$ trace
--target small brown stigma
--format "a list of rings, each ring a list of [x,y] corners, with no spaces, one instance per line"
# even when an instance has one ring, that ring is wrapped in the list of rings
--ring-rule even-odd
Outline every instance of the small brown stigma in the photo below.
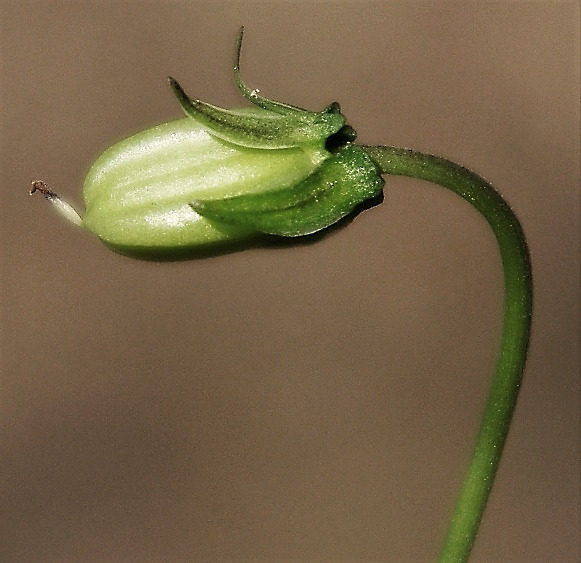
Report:
[[[45,182],[41,180],[36,180],[32,182],[31,187],[29,191],[29,195],[31,195],[38,191],[47,199],[53,199],[59,197],[51,190],[50,190]]]

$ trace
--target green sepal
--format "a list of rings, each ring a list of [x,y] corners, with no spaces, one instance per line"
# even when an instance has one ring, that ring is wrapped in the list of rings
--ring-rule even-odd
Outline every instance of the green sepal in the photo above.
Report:
[[[259,95],[258,90],[249,88],[242,79],[240,72],[240,54],[244,31],[244,27],[242,26],[237,37],[236,48],[236,57],[234,65],[234,75],[237,86],[243,97],[253,104],[266,110],[274,112],[281,115],[286,115],[299,113],[307,111],[296,106],[273,100],[271,100]]]
[[[333,103],[328,109],[316,113],[303,110],[286,114],[264,109],[259,114],[223,109],[207,103],[189,98],[183,89],[175,79],[169,77],[170,84],[185,113],[208,128],[210,133],[223,140],[241,146],[253,148],[272,149],[289,148],[309,144],[324,144],[326,139],[340,130],[345,125],[345,119]]]
[[[373,161],[364,150],[355,145],[347,145],[327,160],[312,174],[296,185],[283,189],[216,200],[199,200],[191,202],[191,207],[199,214],[211,221],[247,227],[263,233],[288,237],[296,237],[314,233],[332,225],[350,213],[360,204],[380,194],[384,181]]]
[[[243,97],[255,105],[269,111],[282,115],[288,115],[300,113],[312,113],[305,109],[278,101],[268,99],[260,95],[258,89],[250,89],[242,79],[240,71],[240,53],[244,30],[241,26],[237,39],[236,48],[236,57],[234,67],[234,75],[237,86]],[[341,109],[338,102],[333,102],[320,113],[341,113]]]

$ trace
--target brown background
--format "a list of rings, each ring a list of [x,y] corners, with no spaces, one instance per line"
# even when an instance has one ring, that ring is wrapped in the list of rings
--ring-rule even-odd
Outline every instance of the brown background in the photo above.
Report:
[[[465,202],[438,187],[402,178],[387,178],[385,202],[314,245],[277,249],[256,249],[201,261],[166,264],[143,263],[111,253],[92,237],[63,223],[42,200],[26,196],[30,180],[40,177],[78,206],[84,174],[101,149],[151,124],[182,116],[164,78],[174,74],[192,95],[227,108],[242,104],[230,72],[237,27],[247,25],[242,68],[247,81],[267,96],[317,110],[337,98],[362,142],[402,145],[440,154],[469,166],[491,180],[518,212],[530,240],[536,278],[536,305],[530,359],[511,434],[475,550],[473,561],[580,561],[579,532],[579,3],[349,2],[3,2],[1,6],[2,192],[2,293],[0,451],[0,561],[119,561],[322,560],[431,561],[438,551],[473,441],[492,372],[501,321],[501,272],[495,243],[486,225]]]

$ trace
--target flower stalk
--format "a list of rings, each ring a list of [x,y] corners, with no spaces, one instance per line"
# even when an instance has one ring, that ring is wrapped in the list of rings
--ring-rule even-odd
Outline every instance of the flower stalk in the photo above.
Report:
[[[439,560],[443,563],[465,562],[469,557],[496,473],[513,414],[526,361],[531,325],[533,297],[531,261],[525,237],[517,217],[496,190],[485,180],[467,169],[440,157],[397,147],[377,146],[364,148],[378,165],[382,173],[406,176],[433,182],[453,191],[474,206],[488,222],[496,237],[504,270],[504,319],[500,348],[495,373],[470,464],[461,489]]]

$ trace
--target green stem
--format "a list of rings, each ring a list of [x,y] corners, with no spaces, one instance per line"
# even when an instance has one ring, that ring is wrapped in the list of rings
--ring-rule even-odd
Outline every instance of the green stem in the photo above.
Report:
[[[532,277],[529,253],[520,223],[508,205],[489,183],[469,170],[442,158],[405,149],[385,146],[364,147],[383,173],[414,177],[436,183],[453,191],[472,204],[485,218],[493,229],[499,246],[504,272],[505,293],[504,298],[504,321],[501,344],[495,374],[471,461],[451,521],[439,561],[456,563],[468,560],[494,479],[515,406],[525,364],[530,333],[532,306]]]

